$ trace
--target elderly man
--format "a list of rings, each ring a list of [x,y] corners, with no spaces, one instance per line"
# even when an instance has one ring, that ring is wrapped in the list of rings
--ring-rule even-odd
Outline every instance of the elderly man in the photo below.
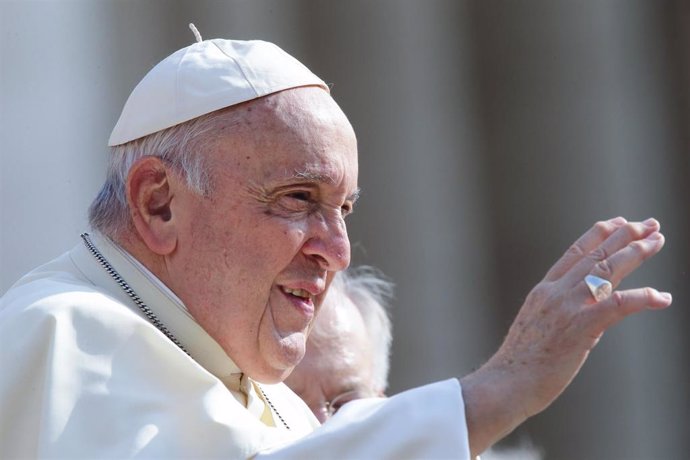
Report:
[[[333,276],[349,264],[350,250],[344,219],[352,210],[358,194],[356,140],[351,126],[322,81],[276,46],[262,42],[199,39],[196,43],[172,54],[149,72],[131,94],[109,141],[113,148],[106,183],[90,209],[92,232],[74,249],[23,277],[4,295],[0,309],[0,349],[3,373],[0,382],[0,457],[147,457],[306,458],[320,455],[347,458],[465,458],[482,450],[548,405],[564,390],[606,329],[632,312],[669,306],[671,297],[652,288],[612,291],[623,279],[662,248],[664,241],[657,221],[629,222],[621,218],[600,222],[576,241],[527,298],[499,351],[479,370],[461,379],[435,383],[387,398],[354,401],[321,428],[305,404],[282,383],[304,355],[307,336]]]
[[[323,423],[347,402],[361,398],[383,396],[388,383],[389,356],[392,337],[391,324],[385,305],[392,292],[392,284],[366,266],[337,273],[330,287],[308,338],[305,356],[285,382],[309,407],[319,421]]]

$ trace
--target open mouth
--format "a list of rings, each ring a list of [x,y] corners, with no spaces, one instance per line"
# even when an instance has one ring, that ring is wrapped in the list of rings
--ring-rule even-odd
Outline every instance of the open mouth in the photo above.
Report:
[[[290,300],[291,304],[308,316],[312,316],[315,311],[314,296],[309,290],[298,288],[289,288],[285,286],[281,286],[280,289],[283,294]]]
[[[283,292],[291,296],[297,297],[304,300],[311,300],[312,296],[309,292],[303,289],[293,289],[283,286],[281,288]]]

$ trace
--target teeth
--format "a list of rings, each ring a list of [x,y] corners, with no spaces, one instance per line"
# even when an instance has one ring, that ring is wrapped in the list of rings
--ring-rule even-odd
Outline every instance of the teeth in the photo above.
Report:
[[[309,292],[305,290],[301,289],[293,289],[285,287],[283,287],[284,292],[303,298],[310,298],[311,296]]]

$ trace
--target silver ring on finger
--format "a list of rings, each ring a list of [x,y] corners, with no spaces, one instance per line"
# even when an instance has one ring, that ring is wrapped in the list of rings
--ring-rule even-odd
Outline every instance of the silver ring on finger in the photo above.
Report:
[[[590,292],[595,300],[599,302],[607,298],[612,294],[613,288],[611,282],[607,280],[597,276],[589,274],[584,279],[584,280]]]

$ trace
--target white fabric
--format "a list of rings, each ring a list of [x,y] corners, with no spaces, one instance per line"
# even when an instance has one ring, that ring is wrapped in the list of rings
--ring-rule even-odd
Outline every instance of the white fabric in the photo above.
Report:
[[[290,88],[315,85],[329,90],[328,86],[301,63],[274,44],[258,40],[248,41],[214,39],[199,42],[177,51],[156,65],[133,90],[110,137],[108,145],[113,146],[125,143],[217,110]]]
[[[267,425],[260,420],[266,407],[251,381],[191,317],[177,297],[140,264],[107,239],[94,235],[93,243],[190,353],[190,358],[150,323],[83,245],[23,277],[0,301],[0,458],[249,458],[264,452],[256,458],[462,458],[469,458],[463,403],[459,383],[454,379],[402,393],[385,400],[365,400],[345,406],[338,415],[321,427],[304,403],[283,384],[261,386],[291,429],[287,431],[277,419]]]
[[[416,388],[389,398],[374,398],[355,400],[341,407],[337,413],[312,434],[300,441],[282,448],[276,452],[278,458],[302,459],[307,458],[336,458],[340,460],[381,459],[470,459],[465,423],[458,424],[456,419],[443,417],[450,407],[463,406],[459,383],[456,378]],[[305,452],[315,452],[312,456],[305,457]],[[464,421],[464,411],[461,417]]]

